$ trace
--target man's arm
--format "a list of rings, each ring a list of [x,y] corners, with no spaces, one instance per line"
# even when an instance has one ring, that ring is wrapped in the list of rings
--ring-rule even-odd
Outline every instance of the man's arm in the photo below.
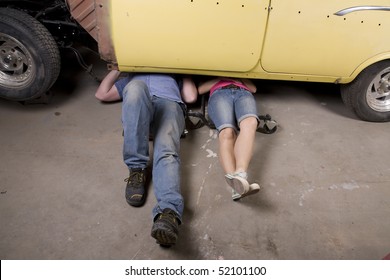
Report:
[[[95,97],[101,101],[109,102],[110,101],[115,101],[120,100],[120,96],[118,91],[115,85],[114,85],[120,74],[120,71],[116,70],[113,70],[108,73],[99,86],[95,94]]]
[[[189,77],[184,77],[183,80],[183,84],[181,92],[181,95],[184,102],[188,103],[192,103],[196,102],[198,93],[197,89],[193,80]]]

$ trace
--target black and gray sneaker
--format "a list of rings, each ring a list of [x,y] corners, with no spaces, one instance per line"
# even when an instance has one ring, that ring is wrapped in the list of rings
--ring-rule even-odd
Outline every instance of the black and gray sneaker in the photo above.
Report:
[[[146,181],[146,169],[144,168],[131,168],[129,171],[129,177],[124,180],[128,184],[126,185],[125,194],[126,200],[128,204],[135,207],[139,207],[143,205],[145,203],[146,195],[145,187]]]
[[[162,246],[169,247],[175,244],[178,238],[179,226],[180,221],[177,214],[172,210],[166,207],[162,213],[156,216],[151,232],[151,236],[156,239],[156,242]]]

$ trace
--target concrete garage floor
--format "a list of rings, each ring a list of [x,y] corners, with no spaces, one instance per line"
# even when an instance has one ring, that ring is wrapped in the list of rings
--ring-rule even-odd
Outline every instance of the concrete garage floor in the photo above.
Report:
[[[256,97],[260,111],[271,115],[281,125],[274,135],[257,134],[255,154],[249,172],[251,177],[264,187],[260,193],[236,203],[231,200],[229,188],[225,184],[218,158],[216,132],[205,127],[190,132],[182,142],[182,189],[186,204],[178,244],[170,249],[160,248],[150,236],[151,223],[151,210],[155,202],[151,184],[145,207],[136,208],[129,207],[124,198],[124,179],[128,172],[122,161],[121,103],[101,104],[93,97],[98,84],[74,62],[70,61],[64,66],[60,77],[53,89],[54,96],[50,104],[24,105],[0,99],[0,259],[381,259],[390,253],[390,174],[389,155],[390,123],[371,123],[360,121],[344,107],[336,85],[259,81]],[[105,66],[99,65],[99,72],[104,74]]]

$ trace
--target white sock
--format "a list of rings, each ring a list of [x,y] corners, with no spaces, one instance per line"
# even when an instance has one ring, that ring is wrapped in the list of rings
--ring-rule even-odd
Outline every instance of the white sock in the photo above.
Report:
[[[233,174],[236,176],[238,176],[247,180],[248,179],[248,175],[247,172],[243,171],[244,172],[240,172]]]

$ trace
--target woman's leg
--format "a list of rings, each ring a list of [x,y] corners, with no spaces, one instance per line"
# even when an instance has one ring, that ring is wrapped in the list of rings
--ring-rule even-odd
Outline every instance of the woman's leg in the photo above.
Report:
[[[238,199],[243,195],[249,191],[249,183],[243,178],[234,175],[237,168],[237,162],[235,148],[237,137],[236,118],[234,102],[235,97],[234,90],[228,89],[215,91],[209,100],[209,115],[219,131],[219,157],[220,163],[225,173],[225,178],[227,182],[233,189],[233,199]],[[245,120],[245,115],[240,114],[240,120]]]
[[[237,192],[232,195],[233,200],[239,199],[245,196],[253,194],[259,191],[260,187],[257,183],[249,184],[248,181],[248,176],[247,171],[252,157],[256,131],[258,124],[258,119],[256,107],[256,102],[252,94],[246,91],[235,91],[235,114],[238,120],[240,131],[237,137],[234,148],[235,159],[236,167],[230,179],[231,184]],[[245,192],[239,192],[237,186],[238,185],[244,186]],[[229,175],[227,178],[229,183]]]
[[[240,132],[235,143],[234,148],[235,168],[234,173],[246,172],[248,168],[250,162],[253,155],[253,149],[255,138],[256,131],[258,124],[258,120],[254,117],[249,117],[242,120],[239,125],[240,127]]]
[[[234,100],[230,89],[217,90],[210,98],[208,105],[208,110],[209,116],[215,125],[218,131],[219,151],[219,157],[220,163],[223,169],[227,174],[235,172],[236,167],[234,155],[234,144],[236,140],[236,121],[234,113]]]
[[[234,129],[229,127],[222,129],[219,133],[219,152],[220,156],[219,160],[222,167],[226,174],[232,174],[235,172],[236,168],[236,162],[234,150],[234,145],[236,141],[236,133]]]

